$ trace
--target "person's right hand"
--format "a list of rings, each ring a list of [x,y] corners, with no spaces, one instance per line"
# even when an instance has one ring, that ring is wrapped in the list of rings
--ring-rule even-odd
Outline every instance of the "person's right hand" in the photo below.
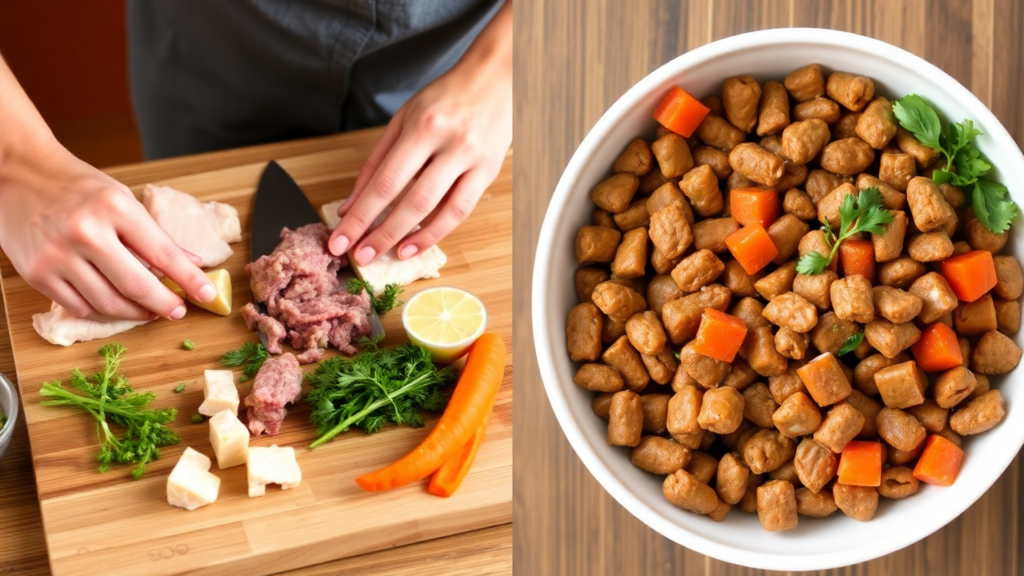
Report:
[[[206,303],[216,297],[216,289],[198,266],[198,258],[181,249],[156,223],[128,188],[57,145],[0,158],[0,245],[18,272],[28,283],[76,316],[98,320],[113,319],[150,320],[160,317],[176,320],[182,318],[186,311],[183,301],[161,283],[148,266],[161,272],[177,283],[193,298]]]

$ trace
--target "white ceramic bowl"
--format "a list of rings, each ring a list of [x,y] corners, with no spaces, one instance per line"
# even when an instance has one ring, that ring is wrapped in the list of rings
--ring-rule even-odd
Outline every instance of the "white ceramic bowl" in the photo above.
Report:
[[[562,429],[579,457],[600,483],[626,509],[657,532],[686,547],[721,560],[762,569],[789,570],[827,569],[869,560],[908,546],[950,522],[980,497],[1004,471],[1024,442],[1024,392],[1018,383],[1024,367],[997,381],[1006,401],[1006,419],[994,429],[966,441],[963,466],[955,485],[945,488],[923,485],[917,495],[897,502],[882,498],[875,518],[863,524],[838,513],[820,521],[801,516],[798,529],[780,534],[763,531],[756,516],[733,510],[722,523],[674,507],[662,497],[662,478],[638,469],[629,462],[629,450],[606,444],[606,423],[592,413],[591,393],[573,384],[574,368],[565,347],[565,317],[576,302],[574,240],[577,228],[588,223],[594,206],[589,198],[590,189],[610,173],[610,166],[632,138],[654,134],[653,110],[671,86],[678,85],[698,97],[719,93],[723,80],[746,73],[760,80],[780,79],[797,67],[816,62],[830,71],[856,72],[874,79],[877,94],[896,98],[911,93],[922,95],[938,109],[944,121],[972,118],[984,134],[975,141],[997,169],[991,175],[1007,185],[1018,204],[1024,205],[1024,158],[1013,139],[988,109],[955,79],[917,56],[883,42],[858,35],[820,29],[779,29],[749,33],[724,39],[686,53],[648,75],[621,97],[600,119],[573,155],[554,193],[543,224],[536,253],[532,297],[535,349],[548,398]],[[1018,218],[1007,251],[1020,255],[1023,223]],[[1024,331],[1014,338],[1019,346],[1024,342]]]
[[[1,460],[13,436],[14,427],[17,422],[19,409],[18,400],[18,392],[12,383],[8,380],[4,374],[0,373],[0,412],[6,416],[6,424],[0,430],[0,458]]]

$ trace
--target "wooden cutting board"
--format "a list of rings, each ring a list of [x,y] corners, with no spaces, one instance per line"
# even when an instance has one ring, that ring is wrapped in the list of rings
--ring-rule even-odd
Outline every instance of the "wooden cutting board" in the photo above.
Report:
[[[1,255],[0,270],[51,566],[55,574],[111,573],[136,575],[225,573],[230,570],[269,573],[508,522],[512,519],[512,309],[511,152],[500,174],[469,219],[440,245],[449,257],[441,278],[407,286],[406,296],[433,285],[455,285],[478,295],[488,308],[490,329],[503,337],[508,348],[504,381],[477,461],[459,491],[449,500],[431,496],[422,483],[382,493],[365,493],[353,482],[356,476],[391,462],[419,444],[437,419],[431,416],[423,429],[391,426],[372,436],[354,430],[311,452],[307,445],[316,437],[304,403],[291,409],[279,436],[252,438],[250,446],[286,445],[295,447],[304,479],[298,488],[286,491],[270,486],[265,497],[248,498],[245,466],[213,471],[222,479],[218,502],[191,512],[167,505],[165,491],[167,475],[187,445],[212,457],[207,424],[190,423],[202,400],[202,372],[217,367],[219,355],[257,337],[246,329],[237,311],[251,296],[244,267],[248,261],[249,223],[253,197],[264,163],[204,172],[200,156],[195,173],[181,176],[159,164],[124,168],[114,173],[138,194],[147,182],[169,185],[204,199],[229,203],[239,209],[244,236],[225,266],[232,274],[236,312],[226,319],[191,307],[185,319],[175,322],[160,320],[103,341],[86,342],[65,348],[46,343],[32,328],[31,315],[48,310],[49,301],[27,285]],[[166,448],[140,481],[131,481],[128,467],[115,467],[103,475],[96,471],[97,434],[93,419],[73,409],[41,407],[38,391],[42,382],[67,378],[72,367],[92,373],[103,365],[96,351],[106,341],[119,341],[129,348],[121,369],[135,389],[156,392],[155,407],[177,406],[180,444]],[[380,132],[369,131],[337,137],[338,148],[279,159],[282,166],[294,177],[315,206],[348,195],[360,167]],[[389,346],[405,341],[398,308],[382,317]],[[181,348],[185,338],[195,343],[194,352]],[[248,394],[252,381],[239,385],[240,395]],[[172,392],[179,382],[187,383],[184,393]]]

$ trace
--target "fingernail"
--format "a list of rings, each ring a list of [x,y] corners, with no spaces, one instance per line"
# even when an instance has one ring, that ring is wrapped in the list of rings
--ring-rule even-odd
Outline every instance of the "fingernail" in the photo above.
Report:
[[[179,320],[185,316],[186,312],[186,308],[182,305],[183,306],[179,306],[172,311],[170,315],[170,319],[175,320]]]
[[[210,302],[216,297],[217,293],[216,289],[210,282],[201,288],[198,294],[198,297],[201,302]]]
[[[361,265],[367,265],[373,259],[376,254],[376,252],[372,247],[366,246],[359,249],[356,255],[357,262]]]
[[[399,257],[404,260],[412,257],[418,252],[418,248],[414,245],[409,245],[402,247],[399,251]]]
[[[344,236],[340,236],[331,241],[330,246],[331,251],[334,255],[339,256],[344,253],[348,249],[349,245],[349,240]]]
[[[156,314],[151,312],[148,316],[147,319],[147,321],[153,321],[160,317]]]

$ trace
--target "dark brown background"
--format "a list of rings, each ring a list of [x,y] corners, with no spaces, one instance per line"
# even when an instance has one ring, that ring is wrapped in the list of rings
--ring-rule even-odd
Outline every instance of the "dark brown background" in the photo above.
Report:
[[[974,92],[1004,124],[1020,146],[1024,141],[1024,3],[1019,0],[864,1],[784,0],[696,0],[683,2],[564,0],[553,2],[519,0],[515,7],[516,61],[515,139],[520,157],[515,168],[515,261],[516,359],[514,560],[516,573],[533,575],[674,574],[718,576],[766,574],[711,559],[672,543],[640,523],[608,496],[579,461],[562,434],[547,403],[533,353],[529,295],[535,243],[549,198],[572,152],[603,112],[636,81],[677,55],[714,40],[752,30],[793,26],[821,27],[856,32],[896,44],[936,64]],[[924,541],[876,561],[819,574],[854,576],[954,576],[1019,574],[1024,565],[1018,553],[1024,504],[1018,495],[1022,465],[1019,457],[985,496],[958,519]]]

